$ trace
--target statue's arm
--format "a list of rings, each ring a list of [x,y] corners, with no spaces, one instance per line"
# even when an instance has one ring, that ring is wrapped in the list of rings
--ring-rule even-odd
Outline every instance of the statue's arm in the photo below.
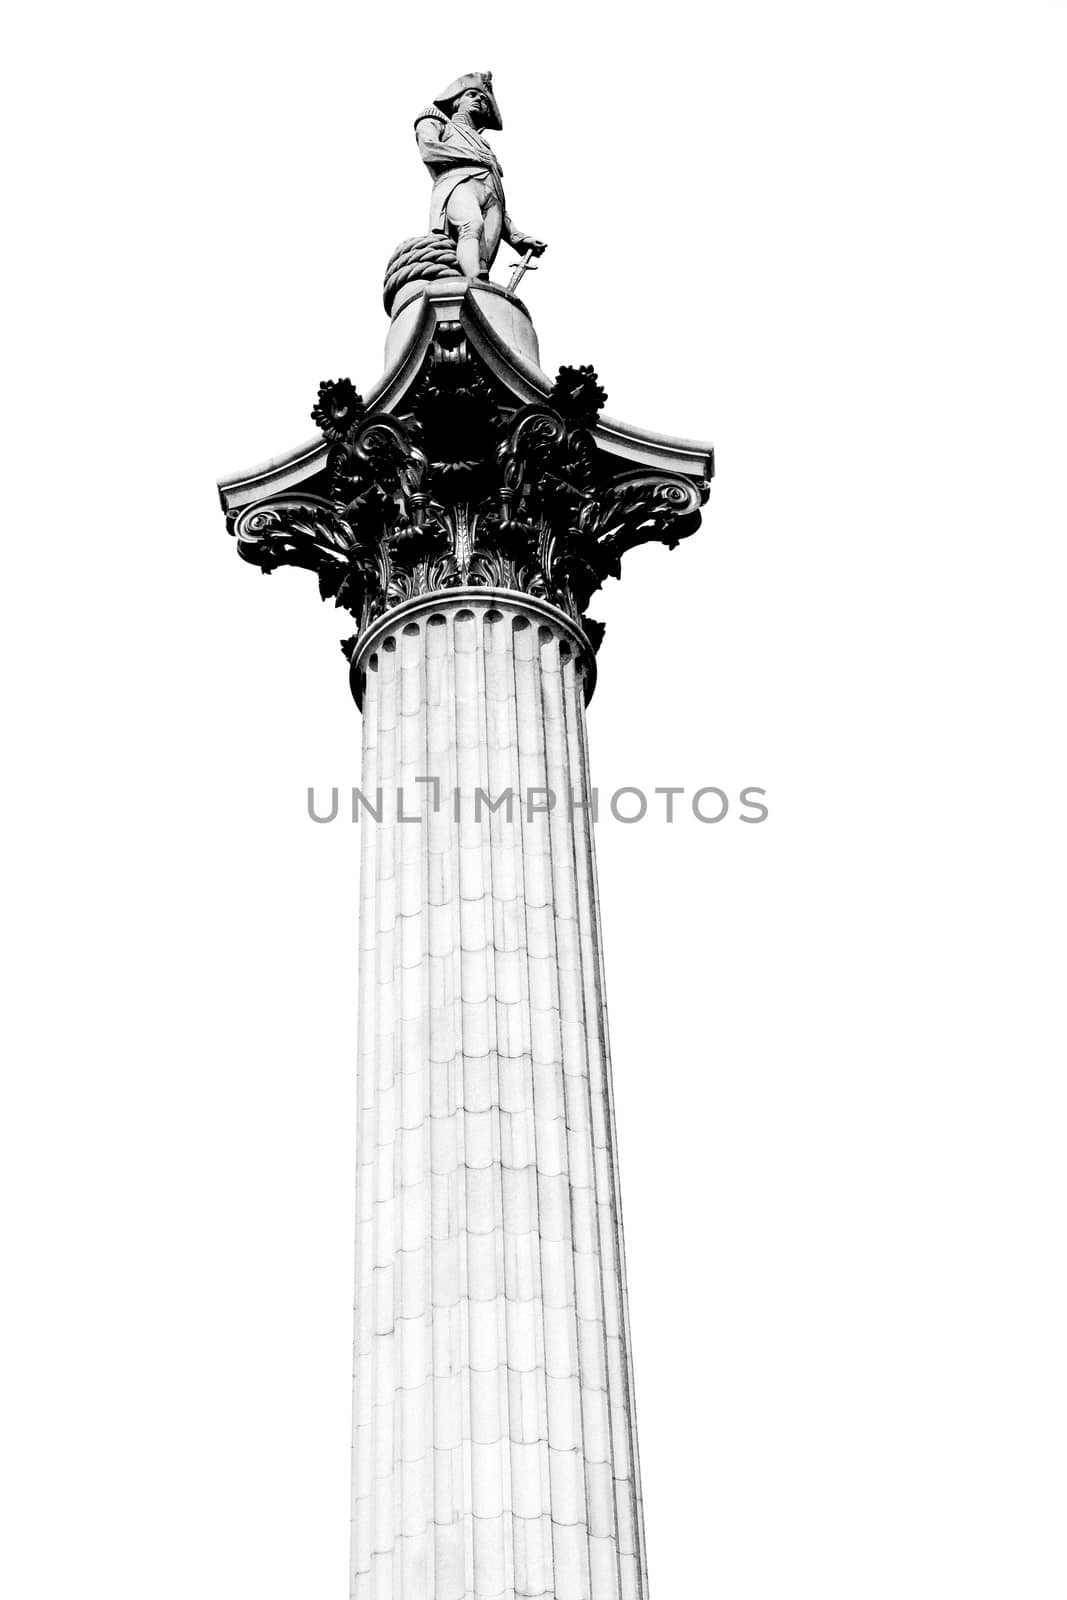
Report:
[[[458,158],[458,153],[453,146],[443,141],[441,136],[446,125],[443,119],[430,113],[425,113],[416,121],[415,128],[417,145],[421,157],[426,163],[455,162]]]
[[[502,236],[504,241],[521,254],[532,251],[535,256],[542,255],[547,247],[545,243],[527,234],[516,228],[505,210],[502,229]]]

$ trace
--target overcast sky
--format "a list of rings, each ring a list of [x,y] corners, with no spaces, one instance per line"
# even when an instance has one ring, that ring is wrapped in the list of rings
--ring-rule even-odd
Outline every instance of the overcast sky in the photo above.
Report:
[[[603,820],[598,836],[652,1600],[1062,1600],[1065,1394],[1063,945],[1064,141],[1065,11],[1053,3],[524,5],[194,4],[177,9],[112,4],[24,9],[10,36],[6,617],[9,975],[14,997],[5,1125],[7,1510],[17,1600],[340,1600],[347,1580],[358,828],[309,822],[305,789],[358,782],[360,728],[336,640],[350,630],[298,571],[262,580],[227,540],[213,482],[304,441],[319,380],[346,375],[365,391],[382,371],[381,271],[395,243],[425,229],[429,186],[411,122],[457,72],[491,67],[506,126],[495,138],[514,222],[550,245],[524,289],[548,369],[592,361],[619,419],[715,442],[719,469],[700,535],[675,550],[638,550],[591,608],[608,626],[589,726],[597,785],[765,787],[766,824]]]

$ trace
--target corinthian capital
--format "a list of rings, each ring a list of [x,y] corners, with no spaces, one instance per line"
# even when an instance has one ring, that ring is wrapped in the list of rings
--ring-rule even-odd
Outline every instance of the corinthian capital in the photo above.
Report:
[[[411,301],[409,338],[384,389],[366,402],[348,378],[323,382],[311,414],[321,433],[277,491],[246,497],[230,518],[241,555],[267,573],[286,563],[316,571],[321,595],[351,613],[361,633],[392,607],[418,596],[470,585],[517,591],[551,604],[571,618],[597,646],[604,626],[588,615],[589,604],[606,579],[621,577],[624,554],[638,544],[660,543],[672,548],[697,529],[709,486],[711,459],[708,449],[640,433],[602,417],[606,393],[591,365],[563,366],[551,382],[496,335],[484,306],[496,305],[485,289],[428,284],[422,302]]]

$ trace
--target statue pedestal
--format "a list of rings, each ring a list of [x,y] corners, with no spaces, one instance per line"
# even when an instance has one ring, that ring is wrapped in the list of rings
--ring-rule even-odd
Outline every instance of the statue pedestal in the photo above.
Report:
[[[424,305],[430,306],[438,324],[458,323],[463,302],[472,303],[502,343],[540,371],[538,340],[528,309],[520,299],[497,285],[470,281],[463,278],[446,278],[430,282],[415,281],[399,291],[394,302],[390,327],[385,346],[385,365],[387,370],[396,363],[408,345]]]

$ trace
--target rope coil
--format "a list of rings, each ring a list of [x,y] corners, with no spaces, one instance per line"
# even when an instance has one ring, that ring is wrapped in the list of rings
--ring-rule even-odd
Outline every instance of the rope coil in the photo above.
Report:
[[[400,289],[412,282],[462,276],[457,260],[454,243],[445,235],[438,232],[403,240],[396,248],[387,265],[383,288],[383,302],[387,314],[391,314],[393,303]]]

